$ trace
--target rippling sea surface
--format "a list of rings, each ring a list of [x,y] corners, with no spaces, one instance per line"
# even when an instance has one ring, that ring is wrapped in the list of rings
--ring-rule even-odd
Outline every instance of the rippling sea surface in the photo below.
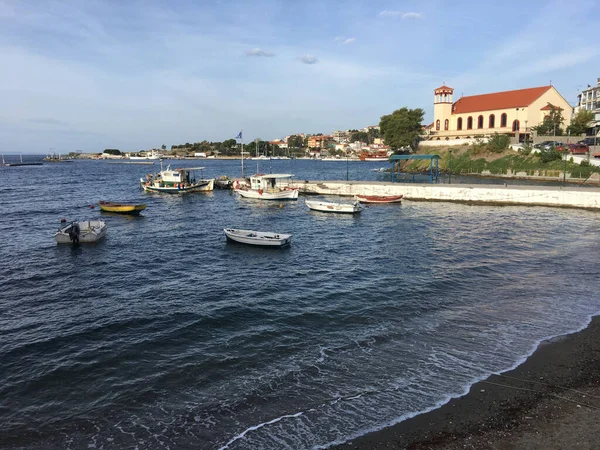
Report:
[[[579,330],[600,310],[598,287],[600,249],[600,213],[539,207],[493,207],[421,202],[369,206],[357,217],[309,212],[303,201],[279,203],[241,199],[228,191],[174,196],[143,193],[138,186],[139,177],[160,167],[79,162],[0,168],[0,293],[0,447],[35,449],[93,448],[306,449],[327,447],[433,408],[465,392],[474,381],[518,365],[545,338]],[[295,161],[261,162],[261,172],[293,172],[301,179],[353,179],[378,179],[377,163]],[[100,218],[108,223],[108,237],[97,245],[56,246],[53,234],[62,219]],[[292,247],[281,250],[252,248],[226,242],[222,229],[226,227],[293,233]],[[144,202],[149,206],[140,217],[119,216],[88,208],[100,200]],[[240,176],[239,161],[203,161],[206,176]],[[193,166],[198,162],[172,163]]]

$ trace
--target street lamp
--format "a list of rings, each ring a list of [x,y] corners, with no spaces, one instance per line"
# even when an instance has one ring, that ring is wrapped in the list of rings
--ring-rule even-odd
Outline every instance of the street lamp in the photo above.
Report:
[[[529,143],[528,142],[528,140],[527,127],[528,121],[527,119],[524,121],[525,125],[525,144]]]
[[[452,166],[451,168],[452,158],[452,149],[449,149],[449,184],[451,184]]]

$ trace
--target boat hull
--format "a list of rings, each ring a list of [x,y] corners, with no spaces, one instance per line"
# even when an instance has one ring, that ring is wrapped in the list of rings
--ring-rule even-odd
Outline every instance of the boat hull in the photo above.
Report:
[[[356,197],[359,202],[364,203],[400,203],[404,195],[392,196],[371,196],[357,195]]]
[[[167,186],[159,182],[152,183],[141,180],[141,185],[145,192],[156,192],[172,194],[181,194],[195,192],[209,192],[214,190],[214,178],[209,180],[203,180],[195,184],[187,185],[180,184],[175,186]]]
[[[358,202],[350,203],[337,203],[333,202],[313,201],[306,200],[305,203],[311,210],[330,213],[354,214],[359,213],[363,210]]]
[[[245,189],[239,188],[234,190],[241,196],[247,198],[267,200],[297,200],[299,192],[298,189],[284,189],[271,191],[267,190],[255,189]]]
[[[286,234],[270,232],[262,232],[250,230],[245,230],[226,228],[224,232],[228,240],[243,244],[264,247],[282,247],[290,245],[292,236],[291,234]]]
[[[146,208],[146,204],[129,204],[110,202],[103,201],[99,201],[99,205],[102,211],[114,213],[127,214],[138,214]]]
[[[59,229],[55,234],[55,239],[58,244],[89,243],[94,243],[104,238],[107,231],[107,227],[104,221],[81,221],[77,222],[72,222]],[[76,223],[79,227],[79,232],[78,241],[74,241],[69,232]]]

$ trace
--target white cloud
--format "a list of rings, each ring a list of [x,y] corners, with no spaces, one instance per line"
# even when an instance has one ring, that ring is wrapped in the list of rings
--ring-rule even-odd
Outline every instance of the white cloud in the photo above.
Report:
[[[417,12],[406,12],[391,10],[384,10],[379,13],[380,16],[389,17],[399,17],[404,20],[405,19],[418,19],[422,18],[422,14]]]
[[[335,42],[339,42],[344,40],[345,39],[341,36],[336,36],[334,39]]]
[[[400,17],[403,13],[401,11],[387,10],[382,10],[379,15],[382,16]]]
[[[354,43],[356,40],[356,38],[352,37],[353,38],[349,38],[345,40],[344,40],[343,44],[347,45],[348,44]]]
[[[259,48],[254,48],[250,50],[246,50],[246,53],[245,51],[246,56],[257,57],[271,57],[275,56],[275,54],[271,52],[263,50]]]
[[[246,56],[255,56],[260,57],[271,58],[276,55],[274,54],[276,53],[266,51],[259,48],[254,48],[251,50],[246,50]]]
[[[404,19],[418,19],[422,18],[422,14],[421,13],[413,12],[408,12],[403,14],[402,14],[401,18]]]
[[[318,60],[315,56],[309,55],[308,54],[298,58],[302,63],[307,64],[315,64],[319,61]]]

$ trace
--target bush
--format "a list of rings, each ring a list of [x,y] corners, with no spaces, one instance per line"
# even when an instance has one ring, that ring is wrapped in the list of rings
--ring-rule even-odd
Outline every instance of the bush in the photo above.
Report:
[[[525,142],[523,148],[519,150],[520,153],[524,155],[530,155],[533,149],[532,144],[529,142]]]
[[[482,139],[478,138],[476,138],[474,143],[472,145],[473,154],[478,154],[485,150],[486,146]]]
[[[541,150],[539,154],[540,161],[544,163],[550,162],[556,160],[561,160],[562,156],[561,152],[558,152],[555,147],[553,147],[547,150]]]
[[[591,163],[587,160],[582,160],[580,164],[580,166],[586,167],[590,167],[591,165]]]
[[[500,153],[509,148],[510,141],[510,137],[504,134],[500,135],[496,131],[493,136],[489,139],[488,144],[488,148],[494,153]]]

